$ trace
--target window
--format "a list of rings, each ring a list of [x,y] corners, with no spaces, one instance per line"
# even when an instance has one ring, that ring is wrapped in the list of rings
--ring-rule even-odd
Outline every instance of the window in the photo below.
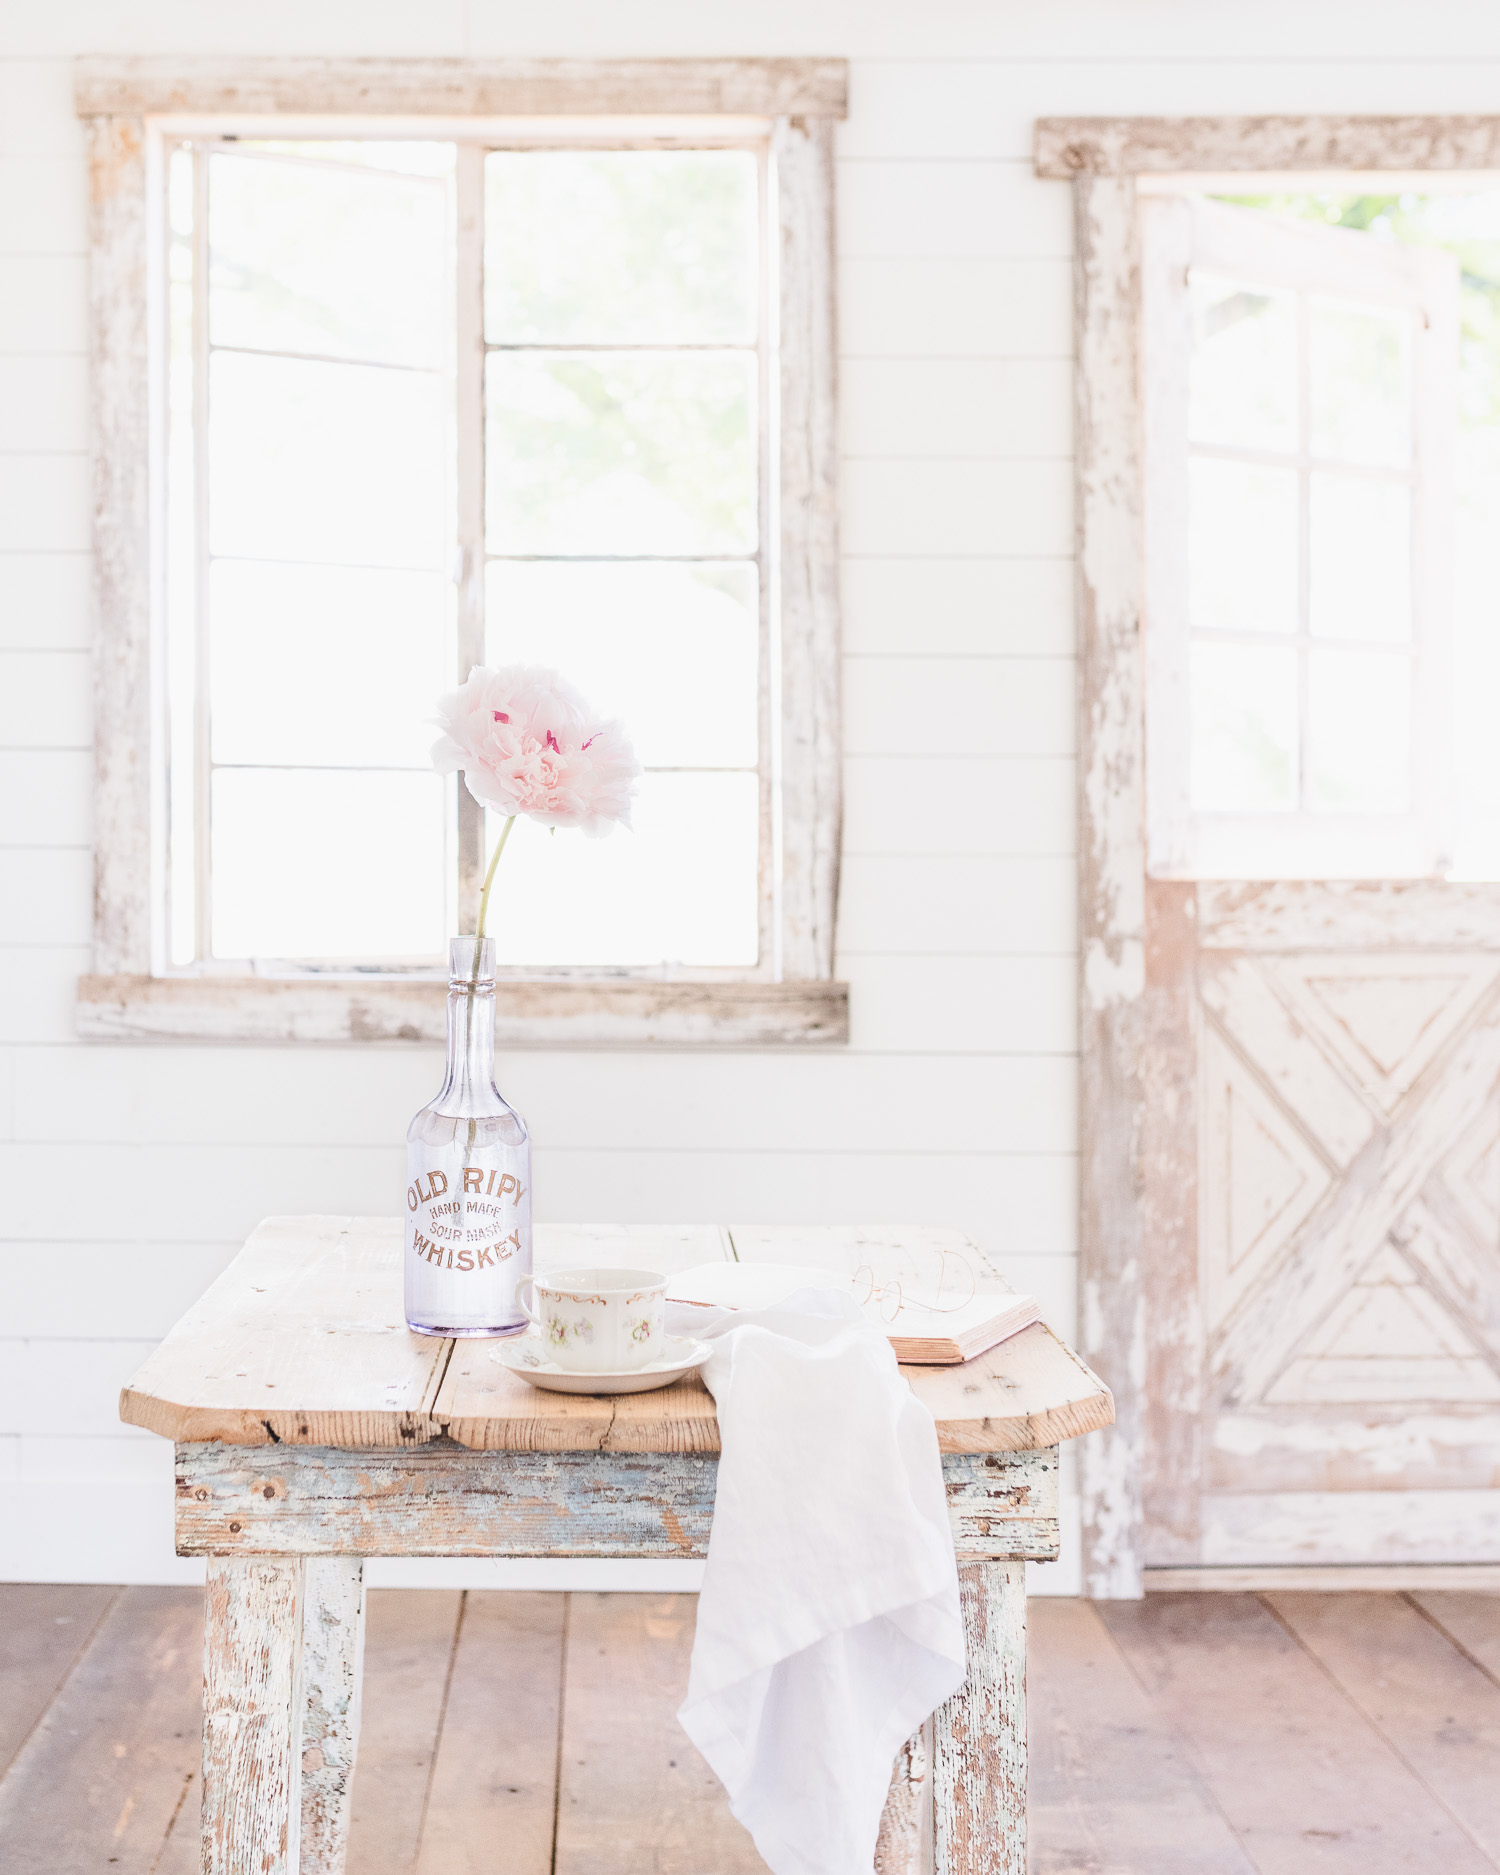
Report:
[[[646,766],[632,837],[556,840],[523,821],[509,850],[495,935],[501,960],[521,969],[759,967],[762,860],[769,862],[769,750],[759,722],[767,549],[761,488],[768,322],[761,236],[765,149],[514,148],[418,142],[198,140],[169,146],[171,355],[167,551],[171,966],[438,962],[449,931],[469,921],[481,829],[466,793],[431,773],[423,714],[474,663],[542,662],[562,668],[606,714],[624,717]]]
[[[1459,267],[1454,254],[1200,198],[1144,198],[1149,864],[1158,876],[1257,878],[1428,875],[1451,863],[1448,764],[1451,721],[1447,564],[1452,522]]]
[[[484,856],[496,836],[464,789],[430,771],[431,705],[477,662],[553,664],[630,730],[645,768],[632,834],[596,842],[516,828],[491,922],[506,975],[557,986],[549,1003],[569,1040],[594,1037],[587,985],[613,984],[607,1039],[825,1040],[845,1033],[844,990],[831,982],[838,823],[836,525],[832,491],[831,116],[842,113],[843,73],[833,62],[735,62],[645,69],[639,114],[618,108],[630,68],[461,68],[388,79],[398,119],[234,115],[216,76],[84,75],[79,106],[94,119],[95,169],[119,193],[121,98],[142,111],[144,158],[124,170],[145,198],[144,242],[125,202],[100,215],[100,248],[119,235],[147,265],[148,308],[101,306],[100,358],[125,353],[115,389],[144,420],[151,498],[142,539],[100,538],[103,587],[117,594],[121,675],[148,681],[117,704],[144,717],[152,760],[145,777],[117,709],[101,725],[100,808],[120,828],[122,790],[148,825],[100,851],[98,959],[79,1006],[85,1033],[265,1033],[270,985],[286,985],[275,1034],[412,1033],[410,985],[439,976],[448,933],[472,926]],[[528,107],[454,118],[413,108],[428,94],[447,101],[459,80],[474,96]],[[327,85],[293,62],[264,69],[263,87],[289,101]],[[135,433],[117,439],[106,469],[126,481]],[[607,112],[561,110],[573,96],[605,101]],[[145,596],[149,626],[122,629]],[[170,110],[150,116],[153,82]]]

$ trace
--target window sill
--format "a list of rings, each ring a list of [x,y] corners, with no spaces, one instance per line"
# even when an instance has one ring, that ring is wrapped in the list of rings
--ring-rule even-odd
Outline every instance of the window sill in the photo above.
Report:
[[[444,1042],[446,984],[432,979],[296,979],[110,976],[89,975],[79,978],[76,1013],[78,1033],[87,1040],[185,1040],[301,1043]],[[507,1047],[604,1046],[779,1046],[848,1042],[848,984],[830,981],[793,983],[613,981],[504,981],[497,987],[496,1042]]]

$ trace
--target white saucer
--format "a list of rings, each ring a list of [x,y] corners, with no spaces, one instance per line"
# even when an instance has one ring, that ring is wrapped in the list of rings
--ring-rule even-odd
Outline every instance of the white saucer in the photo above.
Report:
[[[622,1395],[664,1388],[702,1364],[712,1351],[709,1343],[679,1336],[665,1336],[663,1358],[646,1366],[617,1372],[583,1372],[561,1368],[546,1354],[540,1337],[532,1331],[499,1343],[488,1350],[489,1358],[539,1388],[565,1393],[593,1395]]]

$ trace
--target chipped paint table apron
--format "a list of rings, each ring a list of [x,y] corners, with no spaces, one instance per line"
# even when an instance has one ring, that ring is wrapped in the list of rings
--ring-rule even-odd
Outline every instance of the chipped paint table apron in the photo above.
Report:
[[[209,1875],[335,1875],[342,1870],[357,1739],[366,1557],[703,1558],[711,1526],[719,1441],[713,1401],[696,1374],[659,1391],[605,1399],[539,1392],[489,1359],[490,1342],[423,1338],[406,1330],[401,1309],[400,1220],[302,1217],[268,1220],[123,1391],[121,1417],[176,1441],[176,1550],[208,1559],[204,1697],[202,1869]],[[963,1367],[902,1369],[936,1421],[959,1565],[969,1656],[969,1680],[900,1755],[882,1827],[882,1875],[1025,1875],[1025,1563],[1058,1555],[1058,1442],[1110,1422],[1108,1390],[1040,1323]],[[669,1272],[721,1257],[881,1270],[918,1284],[940,1249],[966,1257],[986,1284],[1000,1279],[984,1255],[955,1233],[844,1228],[552,1227],[536,1228],[537,1267],[646,1264]]]

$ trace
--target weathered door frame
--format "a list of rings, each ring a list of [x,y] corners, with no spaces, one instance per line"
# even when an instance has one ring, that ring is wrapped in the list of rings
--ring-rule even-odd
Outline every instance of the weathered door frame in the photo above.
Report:
[[[1116,1424],[1080,1444],[1084,1590],[1096,1598],[1135,1598],[1143,1592],[1142,1484],[1147,1446],[1146,1185],[1144,1177],[1147,1103],[1169,1091],[1148,1084],[1147,1022],[1142,513],[1143,461],[1139,363],[1140,280],[1137,178],[1152,174],[1334,173],[1500,170],[1500,117],[1041,118],[1035,126],[1034,164],[1038,177],[1073,181],[1075,202],[1076,508],[1081,1112],[1079,1350],[1115,1393]]]

